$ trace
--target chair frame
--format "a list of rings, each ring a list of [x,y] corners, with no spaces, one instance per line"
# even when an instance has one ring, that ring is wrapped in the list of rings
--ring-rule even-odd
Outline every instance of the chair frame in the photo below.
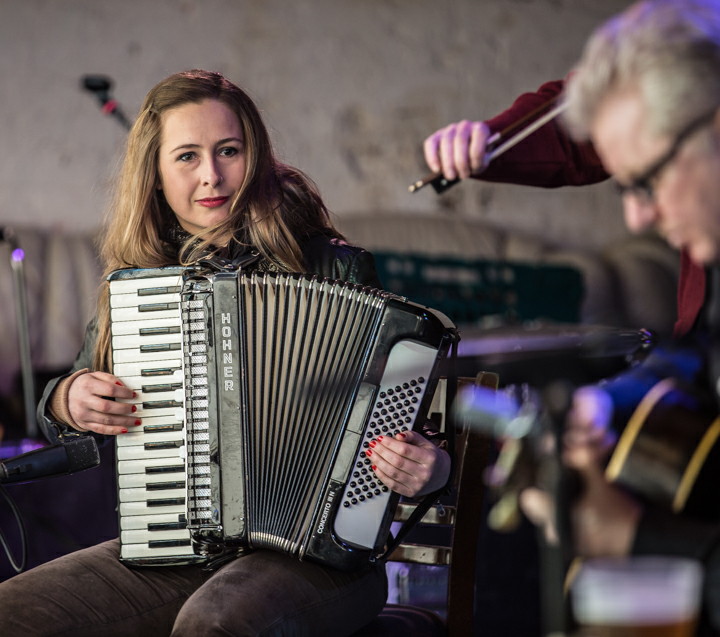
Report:
[[[485,495],[485,471],[488,466],[492,447],[492,439],[486,434],[466,425],[455,433],[455,462],[450,504],[435,504],[417,525],[440,525],[451,527],[450,546],[440,546],[402,542],[389,557],[388,561],[448,566],[447,616],[446,621],[447,633],[453,637],[475,636],[475,590],[480,531],[484,524],[483,502]],[[498,388],[498,377],[495,373],[481,372],[474,378],[459,378],[459,385],[472,383],[494,389]],[[455,426],[451,418],[444,414],[445,388],[440,385],[432,405],[437,406],[443,418],[443,427]],[[404,521],[411,515],[414,505],[400,502],[394,521]]]

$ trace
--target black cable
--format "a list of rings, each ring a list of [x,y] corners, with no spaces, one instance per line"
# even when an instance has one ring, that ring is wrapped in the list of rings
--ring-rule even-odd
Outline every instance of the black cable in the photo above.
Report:
[[[0,484],[0,493],[7,502],[15,517],[18,526],[20,541],[20,550],[21,558],[19,566],[13,556],[8,542],[1,528],[0,529],[0,543],[13,569],[19,574],[25,570],[27,563],[27,548],[26,533],[20,512],[11,496],[4,487]]]

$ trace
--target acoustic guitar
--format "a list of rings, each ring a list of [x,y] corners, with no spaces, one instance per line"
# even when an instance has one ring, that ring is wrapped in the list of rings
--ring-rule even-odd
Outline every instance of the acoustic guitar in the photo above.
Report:
[[[683,386],[674,379],[665,379],[656,384],[645,396],[634,412],[616,445],[606,469],[606,475],[610,481],[620,484],[651,501],[670,508],[674,512],[714,518],[720,514],[720,449],[717,443],[720,436],[720,417],[714,404],[691,388]]]
[[[611,454],[605,473],[609,481],[622,486],[642,498],[678,513],[709,519],[720,519],[720,416],[714,401],[673,379],[664,379],[653,386],[634,411]],[[495,501],[489,513],[488,524],[496,531],[510,531],[516,528],[521,518],[518,503],[519,493],[525,488],[543,481],[538,474],[544,454],[548,454],[551,431],[537,395],[526,401],[527,389],[523,390],[524,398],[514,403],[505,396],[480,393],[475,387],[472,394],[460,395],[456,416],[461,422],[478,427],[500,440],[497,458],[487,473],[488,486],[495,495]],[[518,389],[512,388],[517,398]]]

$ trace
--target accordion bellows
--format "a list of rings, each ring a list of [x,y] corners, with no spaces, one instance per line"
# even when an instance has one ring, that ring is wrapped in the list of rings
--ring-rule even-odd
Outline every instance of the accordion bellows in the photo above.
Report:
[[[375,478],[365,451],[374,438],[423,425],[438,376],[438,367],[457,335],[446,316],[381,290],[303,275],[202,270],[193,267],[117,271],[109,276],[113,373],[137,393],[135,414],[143,420],[139,430],[116,437],[122,560],[136,564],[174,564],[205,560],[238,547],[271,549],[343,569],[354,569],[377,556],[387,540],[397,497]]]

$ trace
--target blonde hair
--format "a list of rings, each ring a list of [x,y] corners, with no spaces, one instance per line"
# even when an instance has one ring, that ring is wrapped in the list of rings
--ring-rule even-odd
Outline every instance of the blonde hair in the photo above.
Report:
[[[633,89],[638,90],[647,110],[649,131],[658,135],[674,136],[693,119],[720,105],[720,2],[716,0],[647,0],[635,4],[597,29],[587,43],[580,61],[567,83],[565,99],[569,102],[564,121],[575,139],[587,139],[591,125],[604,98],[611,93]]]
[[[107,227],[99,249],[107,274],[119,268],[150,268],[181,263],[190,264],[210,248],[234,243],[252,247],[277,268],[286,271],[303,271],[304,265],[300,242],[305,237],[319,233],[342,238],[330,221],[329,214],[313,182],[300,171],[279,162],[274,156],[268,133],[256,105],[246,93],[219,73],[196,69],[171,75],[150,90],[130,131],[125,155],[112,200]],[[198,103],[208,99],[221,101],[236,114],[243,133],[246,168],[245,179],[226,219],[185,242],[180,251],[168,238],[168,229],[176,225],[175,216],[159,188],[158,157],[163,112],[190,103]],[[107,284],[103,284],[99,295],[97,316],[98,328],[93,367],[109,371],[111,367]]]

